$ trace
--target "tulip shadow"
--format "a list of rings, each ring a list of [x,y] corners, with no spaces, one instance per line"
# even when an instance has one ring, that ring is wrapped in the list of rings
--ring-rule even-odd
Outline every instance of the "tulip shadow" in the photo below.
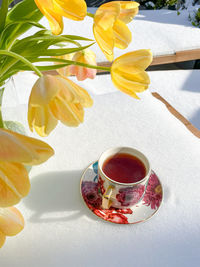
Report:
[[[82,171],[70,171],[66,172],[53,172],[45,173],[31,178],[31,191],[27,198],[24,199],[24,205],[33,212],[29,220],[34,223],[49,222],[66,221],[73,220],[77,219],[82,216],[86,216],[94,220],[96,219],[94,215],[88,210],[83,201],[80,192],[80,178],[82,174]]]

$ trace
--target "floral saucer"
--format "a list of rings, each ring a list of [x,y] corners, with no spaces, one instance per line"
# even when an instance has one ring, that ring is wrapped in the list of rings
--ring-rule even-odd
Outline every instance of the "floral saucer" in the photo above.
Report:
[[[81,179],[80,190],[84,201],[87,206],[94,214],[103,219],[110,222],[120,224],[134,224],[139,223],[145,221],[153,216],[158,210],[161,204],[163,197],[163,189],[161,183],[158,178],[156,174],[152,171],[146,190],[145,194],[142,200],[136,205],[130,208],[119,209],[112,207],[108,209],[102,209],[101,205],[102,201],[102,197],[98,188],[98,174],[97,176],[98,168],[98,161],[92,164],[87,168],[83,174]]]

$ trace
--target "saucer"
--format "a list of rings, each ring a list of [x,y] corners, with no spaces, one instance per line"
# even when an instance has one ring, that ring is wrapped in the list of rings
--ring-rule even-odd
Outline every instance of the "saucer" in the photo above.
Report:
[[[118,224],[134,224],[146,221],[150,218],[157,212],[161,205],[163,197],[163,189],[160,181],[157,175],[152,170],[149,180],[144,196],[140,202],[130,208],[126,208],[120,209],[112,207],[108,209],[102,209],[101,205],[102,201],[102,197],[98,190],[98,161],[90,164],[83,174],[81,178],[80,188],[81,194],[86,205],[95,215],[107,221]]]

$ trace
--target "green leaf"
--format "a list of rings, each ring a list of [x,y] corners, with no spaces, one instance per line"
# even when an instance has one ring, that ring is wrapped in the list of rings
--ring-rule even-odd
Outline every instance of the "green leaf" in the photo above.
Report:
[[[40,56],[59,56],[68,54],[73,53],[86,49],[92,45],[93,45],[93,43],[91,44],[86,46],[82,46],[77,48],[70,48],[52,49],[40,50]],[[33,51],[32,56],[37,55],[38,53],[37,51]]]
[[[2,32],[0,36],[0,47],[1,49],[5,49],[9,48],[10,44],[12,43],[14,38],[13,38],[16,34],[17,30],[24,24],[29,24],[33,26],[35,26],[41,28],[45,28],[39,23],[34,21],[23,19],[25,20],[21,20],[13,22],[12,22],[6,25],[6,26]]]
[[[89,41],[93,41],[94,43],[94,40],[92,39],[87,38],[79,36],[73,35],[61,35],[72,40],[76,40]]]
[[[23,135],[26,135],[26,131],[24,126],[20,123],[16,121],[4,121],[5,128],[14,132],[16,132]]]
[[[48,49],[49,47],[58,43],[64,42],[67,43],[71,43],[77,46],[82,46],[76,41],[75,41],[63,36],[59,36],[49,35],[45,34],[45,35],[38,36],[36,35],[27,37],[21,40],[19,40],[13,45],[11,50],[16,53],[18,53],[26,56],[27,57],[34,55],[34,57],[40,56],[40,52]]]
[[[8,13],[6,21],[6,25],[13,22],[23,20],[27,20],[35,22],[38,22],[43,16],[39,9],[37,7],[34,1],[35,0],[23,0],[23,1],[14,6]],[[9,38],[9,44],[11,41],[11,43],[19,36],[25,32],[32,27],[32,24],[28,23],[23,23],[22,25],[17,23],[13,29],[12,37],[11,35]]]
[[[34,1],[35,0],[24,0],[16,4],[13,8],[12,7],[8,13],[7,18],[7,23],[12,22],[18,20],[24,19],[28,19],[35,14],[35,12],[39,10],[36,5]]]
[[[65,67],[71,64],[67,63],[65,64],[50,65],[46,66],[35,66],[41,71],[45,71],[54,70]],[[27,71],[31,70],[29,67],[24,65],[24,66],[21,67],[22,70],[27,70]]]
[[[0,78],[0,84],[2,84],[2,82],[3,82],[9,78],[13,75],[19,72],[19,71],[20,70],[16,69],[12,70],[14,69],[10,70],[10,69],[3,75],[4,76]]]

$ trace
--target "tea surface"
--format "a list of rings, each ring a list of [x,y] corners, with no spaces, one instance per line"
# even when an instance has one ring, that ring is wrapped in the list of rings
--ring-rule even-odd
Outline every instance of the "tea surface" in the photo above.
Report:
[[[107,177],[108,176],[111,179],[118,182],[123,183],[134,183],[139,181],[143,179],[146,175],[146,170],[144,165],[142,161],[136,157],[126,153],[118,153],[114,155],[113,155],[106,160],[103,165],[103,171]]]

